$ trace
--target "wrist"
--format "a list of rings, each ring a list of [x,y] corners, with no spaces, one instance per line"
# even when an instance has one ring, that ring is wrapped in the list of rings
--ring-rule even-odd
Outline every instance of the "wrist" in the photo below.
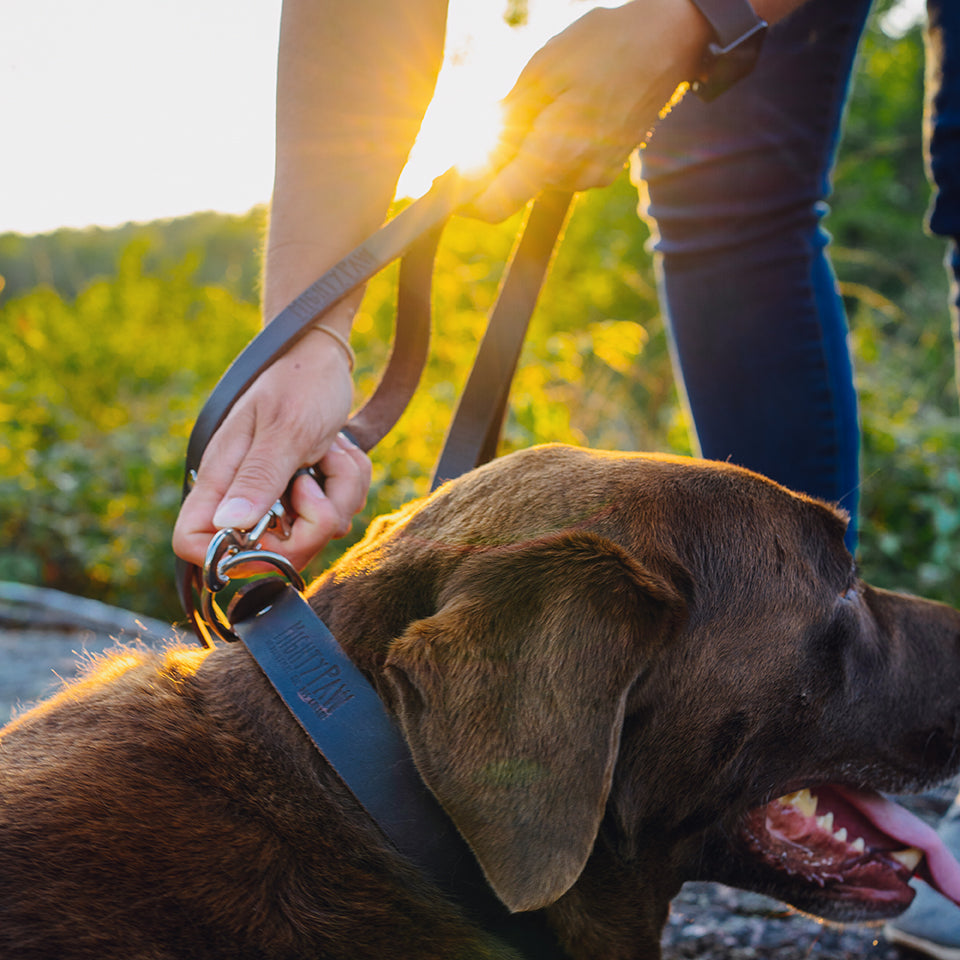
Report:
[[[648,0],[631,0],[620,6],[598,9],[618,18],[617,25],[618,35],[638,38],[636,63],[641,64],[636,78],[641,83],[655,83],[654,98],[665,91],[663,103],[667,101],[679,85],[685,85],[695,75],[707,45],[714,38],[709,23],[691,0],[662,0],[653,4]],[[649,71],[654,63],[659,63],[659,76],[650,76]],[[654,37],[661,38],[651,51],[650,40]]]
[[[266,252],[263,276],[262,311],[264,326],[270,322],[323,275],[335,259],[325,247],[311,242],[291,242],[269,245]],[[362,299],[364,290],[361,288],[350,292],[327,310],[323,317],[324,324],[332,327],[345,336],[349,335],[354,317]]]
[[[334,326],[324,319],[313,324],[309,333],[319,333],[336,343],[347,363],[348,371],[352,375],[356,365],[356,357],[348,338]]]
[[[344,390],[352,396],[353,380],[350,358],[352,351],[348,354],[344,346],[335,338],[318,330],[316,326],[322,322],[317,320],[296,343],[264,371],[260,378],[268,390],[279,391],[287,395],[305,392],[310,394]]]

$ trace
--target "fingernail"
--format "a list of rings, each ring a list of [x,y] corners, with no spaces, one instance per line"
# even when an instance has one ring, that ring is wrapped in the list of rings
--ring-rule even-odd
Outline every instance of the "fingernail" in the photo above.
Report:
[[[250,524],[253,510],[253,503],[245,498],[236,497],[222,502],[218,507],[213,518],[214,525],[220,529],[236,527]]]
[[[343,450],[348,451],[357,447],[346,434],[341,432],[337,434],[334,442]]]

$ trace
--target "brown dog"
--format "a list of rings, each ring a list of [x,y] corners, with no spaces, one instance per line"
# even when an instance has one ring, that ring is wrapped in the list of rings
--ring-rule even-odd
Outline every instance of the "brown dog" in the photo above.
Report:
[[[876,590],[859,580],[843,544],[844,518],[834,510],[731,465],[546,446],[502,458],[374,525],[365,539],[316,585],[312,603],[394,713],[424,779],[468,841],[496,894],[512,911],[541,911],[568,955],[577,960],[656,958],[669,901],[685,879],[715,879],[775,895],[807,911],[833,919],[879,919],[909,903],[910,872],[890,851],[907,845],[927,848],[921,872],[956,897],[955,867],[918,824],[866,790],[908,791],[945,779],[960,767],[960,614],[938,604]],[[492,934],[474,925],[392,850],[300,730],[240,644],[200,650],[120,654],[8,726],[0,736],[0,957],[14,958],[351,958],[471,958],[516,956]]]

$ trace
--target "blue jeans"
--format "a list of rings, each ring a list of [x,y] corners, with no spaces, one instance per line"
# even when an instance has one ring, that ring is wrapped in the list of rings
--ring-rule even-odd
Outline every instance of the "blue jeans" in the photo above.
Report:
[[[670,332],[675,364],[694,423],[702,456],[744,464],[790,487],[841,504],[852,516],[847,545],[855,549],[859,474],[859,425],[845,314],[825,248],[829,240],[821,225],[856,48],[869,10],[870,0],[813,0],[771,29],[754,72],[709,105],[689,95],[659,124],[641,159],[645,213],[653,228],[661,297]],[[944,68],[929,143],[932,171],[938,190],[931,216],[931,229],[955,238],[960,232],[960,79]],[[942,62],[957,71],[960,10],[956,0],[930,0],[931,37],[941,36]],[[953,268],[960,271],[960,256],[953,256]],[[927,55],[937,57],[935,41]]]
[[[929,214],[929,226],[932,232],[950,239],[946,263],[951,282],[950,294],[956,359],[957,381],[960,390],[960,6],[950,0],[928,0],[927,57],[927,71],[930,81],[927,93],[927,113],[924,133],[929,178],[935,188]]]

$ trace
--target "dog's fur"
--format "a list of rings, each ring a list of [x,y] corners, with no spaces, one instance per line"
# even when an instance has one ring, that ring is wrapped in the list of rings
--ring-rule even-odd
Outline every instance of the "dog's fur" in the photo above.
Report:
[[[843,543],[845,518],[835,510],[734,466],[654,456],[597,454],[565,447],[543,447],[502,458],[372,526],[366,538],[315,586],[311,602],[393,711],[424,778],[472,847],[498,897],[513,910],[540,910],[575,960],[655,958],[669,901],[685,879],[716,879],[774,894],[807,911],[840,919],[883,916],[884,909],[775,870],[743,840],[746,814],[789,790],[832,782],[891,791],[918,790],[957,771],[960,704],[960,615],[941,605],[875,590],[858,579]],[[490,934],[475,927],[390,849],[278,700],[241,644],[214,649],[121,653],[9,725],[0,735],[0,956],[6,959],[219,958],[470,958],[514,956]]]

